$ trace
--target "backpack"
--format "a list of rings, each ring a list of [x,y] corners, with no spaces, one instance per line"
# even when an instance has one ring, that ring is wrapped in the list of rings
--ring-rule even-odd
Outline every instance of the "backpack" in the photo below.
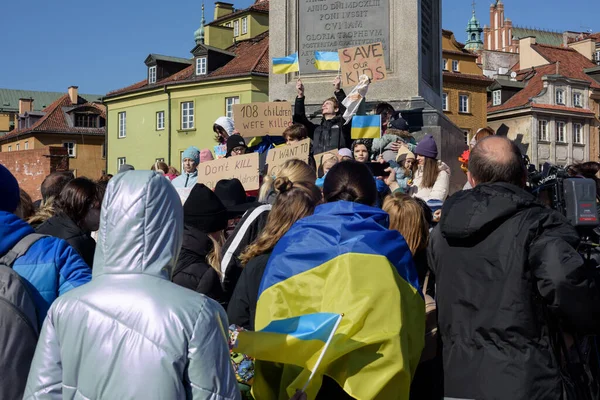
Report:
[[[420,362],[428,361],[434,358],[437,354],[438,340],[437,311],[436,302],[431,296],[427,294],[428,282],[429,282],[430,272],[427,272],[423,287],[423,292],[425,303],[426,318],[425,323],[425,345],[421,355]]]
[[[39,333],[37,312],[34,300],[24,279],[12,269],[14,262],[20,257],[24,255],[35,242],[48,235],[30,234],[23,238],[0,259],[0,396],[2,400],[22,399],[30,367],[34,355]]]

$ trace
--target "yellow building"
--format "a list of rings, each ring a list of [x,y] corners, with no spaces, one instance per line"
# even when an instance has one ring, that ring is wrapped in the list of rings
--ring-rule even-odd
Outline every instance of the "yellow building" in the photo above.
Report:
[[[442,108],[447,117],[465,133],[465,140],[467,144],[478,129],[486,126],[487,116],[487,88],[493,81],[483,75],[483,71],[476,63],[478,56],[466,49],[464,45],[458,42],[451,31],[442,30],[442,53],[443,83]]]
[[[257,0],[251,7],[241,10],[235,10],[232,3],[216,2],[214,10],[214,20],[205,26],[205,41],[216,48],[226,49],[236,42],[249,39],[257,36],[267,31],[269,24],[268,16],[269,10],[269,0]]]
[[[223,16],[225,3],[218,3],[215,11],[216,21],[206,27],[202,17],[202,27],[195,32],[196,45],[191,51],[193,57],[189,59],[163,56],[152,54],[146,58],[147,78],[128,87],[108,93],[104,100],[108,110],[108,138],[107,171],[114,174],[122,164],[130,164],[139,169],[148,169],[158,159],[181,170],[181,154],[189,146],[213,149],[216,144],[212,127],[216,119],[222,116],[233,117],[233,104],[268,101],[269,56],[268,51],[268,19],[260,19],[265,15],[265,11],[256,11],[257,7],[268,9],[268,1],[262,1],[245,10],[234,12],[231,7],[228,20]],[[225,47],[225,40],[218,35],[209,40],[206,33],[215,27],[214,32],[221,26],[214,23],[226,23],[247,18],[245,33]],[[257,25],[253,21],[262,21],[261,30]],[[233,31],[230,27],[224,26],[222,31]],[[257,35],[246,38],[251,33]]]
[[[21,99],[20,109],[25,111],[17,115],[16,128],[5,136],[0,137],[0,152],[21,152],[43,148],[47,146],[65,147],[68,153],[70,170],[77,176],[84,176],[94,180],[100,178],[105,168],[105,153],[106,115],[104,106],[97,103],[93,103],[78,95],[78,88],[72,85],[68,92],[40,112],[33,111],[32,104],[34,100],[30,99]]]

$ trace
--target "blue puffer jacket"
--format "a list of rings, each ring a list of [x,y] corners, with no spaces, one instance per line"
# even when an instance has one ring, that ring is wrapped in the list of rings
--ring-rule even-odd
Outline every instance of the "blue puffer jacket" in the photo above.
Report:
[[[15,261],[13,269],[32,286],[32,292],[38,313],[38,321],[41,326],[52,303],[57,297],[91,280],[91,270],[75,250],[64,240],[52,237],[45,237],[34,243],[26,254]],[[35,232],[33,228],[14,214],[0,211],[0,255],[4,255],[20,240],[27,235]]]

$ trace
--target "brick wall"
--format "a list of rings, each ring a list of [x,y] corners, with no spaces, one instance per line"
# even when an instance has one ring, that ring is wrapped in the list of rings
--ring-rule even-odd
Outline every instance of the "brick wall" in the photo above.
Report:
[[[19,182],[19,186],[29,194],[33,201],[41,199],[40,186],[46,176],[53,172],[69,170],[69,160],[66,148],[60,147],[52,147],[48,146],[40,149],[4,152],[0,152],[0,163],[9,169]]]

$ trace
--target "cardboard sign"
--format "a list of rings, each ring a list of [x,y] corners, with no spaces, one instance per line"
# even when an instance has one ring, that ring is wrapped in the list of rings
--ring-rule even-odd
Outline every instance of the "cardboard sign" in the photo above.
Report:
[[[292,125],[292,112],[291,103],[287,102],[263,102],[265,103],[233,104],[233,110],[236,129],[245,137],[250,137],[270,135],[281,135],[285,129]]]
[[[341,67],[341,72],[342,86],[347,87],[353,87],[359,83],[359,77],[364,74],[368,76],[372,82],[385,80],[387,73],[384,55],[384,51],[382,43],[371,44],[348,48],[338,50]]]
[[[310,150],[310,139],[305,139],[292,145],[287,145],[270,149],[267,156],[268,171],[269,175],[276,175],[283,164],[287,161],[293,159],[298,159],[307,163],[308,163],[308,159]]]
[[[237,156],[201,163],[198,167],[198,183],[202,183],[213,190],[219,180],[226,179],[238,178],[246,191],[250,191],[259,189],[259,153],[248,154]]]
[[[336,150],[332,150],[327,152],[321,153],[314,155],[315,160],[317,167],[321,166],[323,162],[329,158],[333,157],[338,158],[338,151]]]

